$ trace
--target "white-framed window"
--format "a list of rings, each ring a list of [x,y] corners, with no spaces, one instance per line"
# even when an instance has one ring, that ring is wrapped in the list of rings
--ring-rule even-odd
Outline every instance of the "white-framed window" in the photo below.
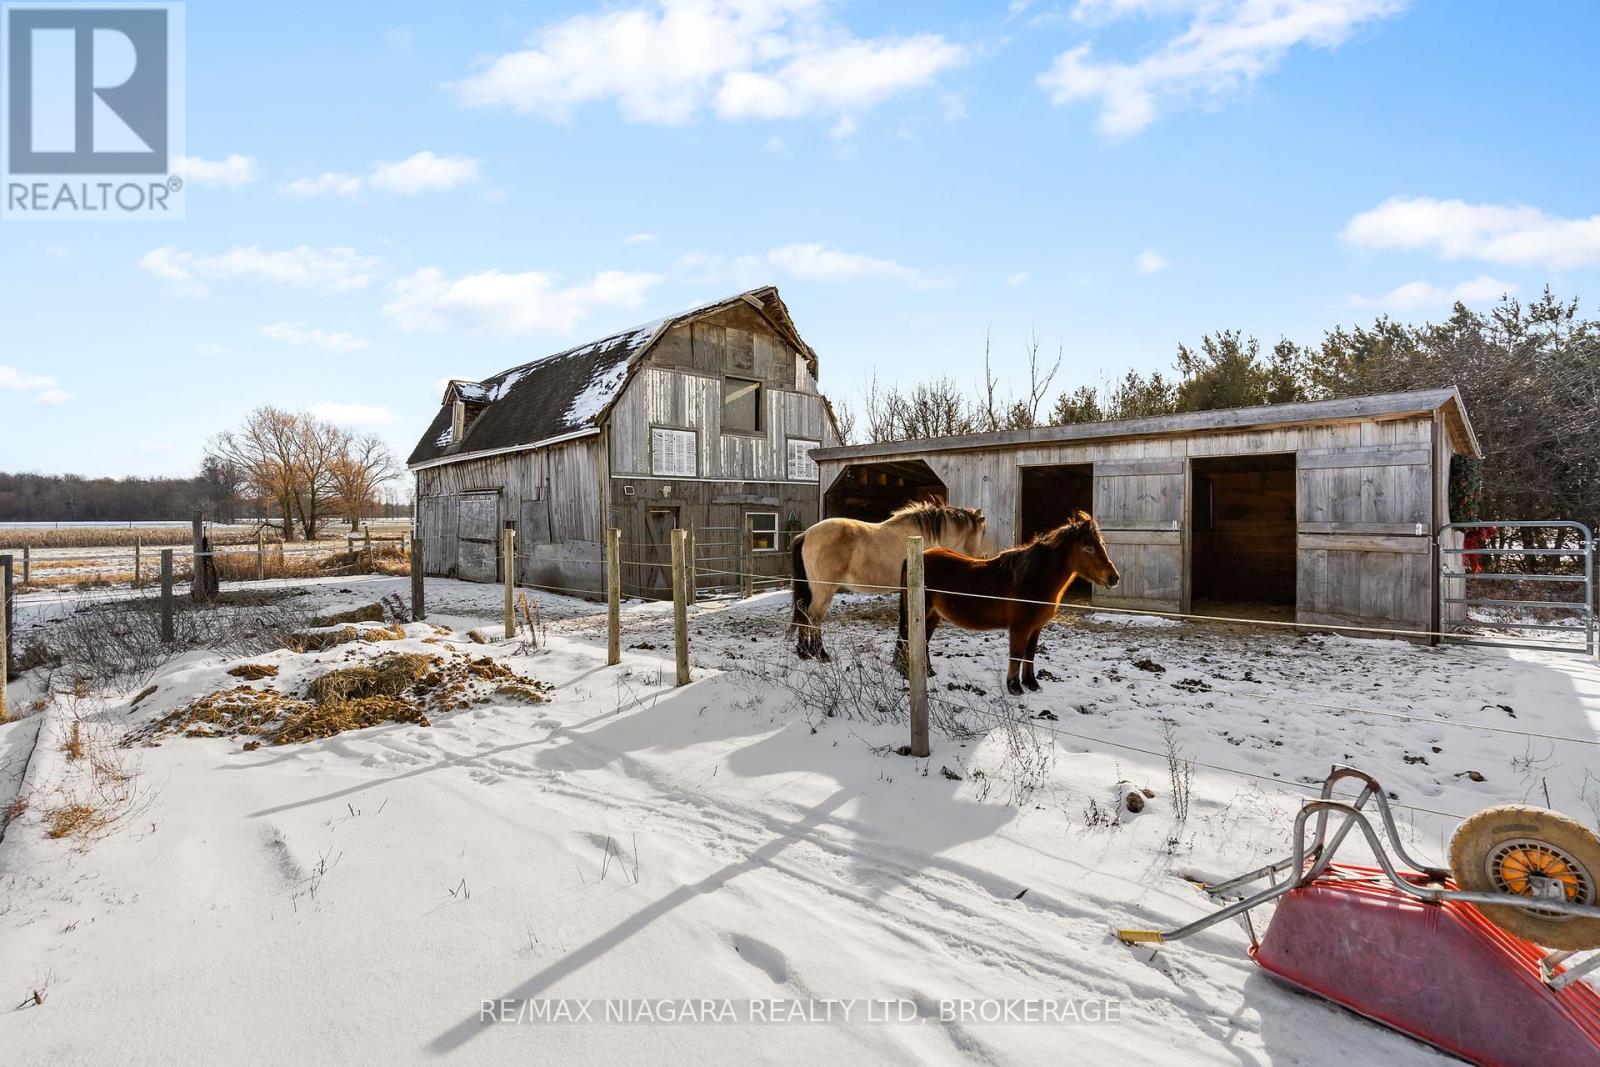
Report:
[[[787,476],[788,480],[817,481],[819,477],[818,467],[809,454],[811,450],[820,447],[821,441],[789,438],[787,442]]]
[[[774,552],[779,550],[778,537],[778,514],[774,512],[751,512],[746,514],[746,524],[751,552]]]
[[[697,436],[694,431],[652,427],[651,436],[651,470],[653,474],[680,477],[694,477],[698,476],[697,457]]]

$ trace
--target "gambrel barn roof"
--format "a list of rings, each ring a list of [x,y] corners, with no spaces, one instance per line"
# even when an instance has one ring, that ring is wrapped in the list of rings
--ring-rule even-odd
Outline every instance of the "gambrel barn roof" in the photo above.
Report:
[[[817,355],[800,337],[775,286],[763,286],[668,316],[511,368],[482,381],[453,380],[446,386],[440,409],[406,462],[411,467],[459,458],[532,447],[582,433],[598,426],[632,373],[663,334],[673,327],[743,302],[762,314],[802,354],[814,379],[818,374]],[[458,400],[464,403],[472,417],[461,441],[452,442],[453,408]]]

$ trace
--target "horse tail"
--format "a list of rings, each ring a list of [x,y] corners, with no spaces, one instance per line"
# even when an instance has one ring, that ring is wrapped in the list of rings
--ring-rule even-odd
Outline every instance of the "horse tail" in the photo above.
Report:
[[[805,533],[795,536],[792,546],[793,575],[792,586],[792,626],[798,631],[798,635],[802,640],[808,635],[804,628],[810,625],[809,611],[811,596],[803,555],[803,545]]]

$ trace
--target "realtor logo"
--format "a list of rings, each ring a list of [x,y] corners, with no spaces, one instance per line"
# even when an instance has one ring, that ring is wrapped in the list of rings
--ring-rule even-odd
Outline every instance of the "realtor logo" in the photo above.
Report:
[[[183,181],[170,170],[182,149],[182,4],[173,3],[108,5],[8,3],[3,6],[4,124],[4,217],[8,219],[183,218]]]

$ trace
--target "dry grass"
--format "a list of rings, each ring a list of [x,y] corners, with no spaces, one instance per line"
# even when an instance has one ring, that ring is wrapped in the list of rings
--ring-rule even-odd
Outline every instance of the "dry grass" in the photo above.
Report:
[[[80,548],[131,547],[137,542],[145,546],[164,547],[190,546],[192,542],[192,527],[184,526],[127,528],[109,527],[72,527],[60,529],[30,528],[15,528],[0,529],[0,543],[19,547],[25,544],[33,548]],[[253,527],[213,528],[210,535],[215,545],[254,544],[256,535]],[[264,537],[270,542],[281,541],[281,534],[275,530],[267,530]]]
[[[307,690],[307,697],[320,704],[328,704],[373,696],[396,697],[422,679],[439,661],[439,657],[415,653],[396,653],[375,659],[371,664],[331,670],[314,679]]]
[[[263,560],[258,559],[252,536],[244,548],[219,552],[213,557],[222,583],[254,582],[262,575],[267,580],[340,576],[373,573],[402,577],[410,573],[410,557],[396,545],[375,546],[370,556],[358,546],[354,552],[342,550],[326,552],[291,548],[283,551],[280,544],[268,549]],[[89,557],[78,559],[35,559],[28,583],[18,583],[21,593],[51,589],[94,589],[133,585],[135,577],[131,559],[119,556],[115,558]],[[159,585],[159,554],[151,551],[141,560],[139,577],[146,587]],[[193,580],[188,552],[174,555],[174,583],[183,584]],[[228,548],[227,541],[214,542],[215,547]],[[186,549],[190,541],[181,542]]]
[[[61,743],[60,750],[70,762],[82,759],[85,753],[81,721],[75,719],[71,724],[67,738]]]
[[[246,663],[230,669],[227,673],[232,676],[250,681],[276,677],[280,671],[276,665],[268,664]]]
[[[46,833],[50,839],[59,839],[68,837],[89,838],[105,828],[113,820],[110,815],[90,804],[81,802],[70,802],[59,805],[45,813]]]
[[[385,610],[381,603],[376,602],[370,605],[343,612],[315,617],[312,622],[312,627],[326,627],[365,622],[385,622]]]
[[[322,651],[339,645],[360,641],[373,642],[403,640],[406,636],[405,628],[401,623],[387,625],[365,624],[343,626],[339,629],[297,633],[290,636],[287,647],[296,652]]]

